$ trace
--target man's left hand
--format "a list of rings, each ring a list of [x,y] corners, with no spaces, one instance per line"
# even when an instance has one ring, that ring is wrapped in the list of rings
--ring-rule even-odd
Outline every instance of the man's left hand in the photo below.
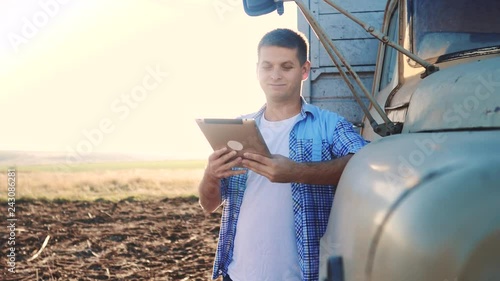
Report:
[[[247,168],[258,174],[259,174],[267,178],[272,182],[279,183],[284,183],[293,182],[297,174],[299,168],[299,164],[295,162],[288,158],[278,154],[272,155],[271,158],[263,156],[258,154],[250,153],[245,153],[242,162],[243,167]]]

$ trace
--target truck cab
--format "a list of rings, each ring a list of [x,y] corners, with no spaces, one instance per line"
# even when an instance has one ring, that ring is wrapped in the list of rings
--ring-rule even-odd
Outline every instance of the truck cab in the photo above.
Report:
[[[435,65],[439,70],[422,77],[424,68],[395,49],[381,43],[379,48],[372,92],[393,122],[404,124],[402,133],[482,128],[499,128],[498,93],[500,89],[500,20],[497,15],[500,11],[500,3],[491,0],[469,1],[464,0],[426,1],[409,1],[388,1],[385,11],[383,26],[383,33],[390,40],[397,43],[424,60]],[[365,124],[362,134],[368,139],[374,140],[379,137]]]
[[[429,281],[477,281],[500,280],[500,16],[500,2],[493,0],[388,0],[384,10],[371,92],[367,93],[370,99],[360,126],[361,135],[371,143],[354,155],[346,167],[338,185],[327,229],[320,243],[320,280],[351,281]],[[321,10],[310,11],[304,2],[315,2],[294,0],[325,49],[332,49],[330,38],[324,39],[322,25],[336,26],[326,20],[317,20]],[[244,0],[245,11],[254,9],[252,16],[259,15],[257,10],[265,7],[267,12],[275,11],[281,0]],[[368,32],[377,35],[373,27],[354,19]],[[321,9],[334,5],[332,0],[324,0],[327,5],[315,5]],[[335,92],[339,88],[322,86],[323,92]],[[357,97],[359,108],[363,109],[366,99]],[[379,124],[388,124],[388,130],[380,130]],[[282,2],[277,12],[283,12]],[[311,52],[311,57],[319,55]]]
[[[402,125],[401,132],[387,136],[379,136],[365,119],[360,133],[372,143],[355,155],[346,168],[338,187],[327,230],[321,242],[321,259],[320,280],[360,280],[381,281],[440,280],[455,281],[500,280],[500,135],[500,17],[500,2],[491,0],[469,1],[392,0],[387,2],[381,32],[388,38],[434,66],[431,72],[394,48],[381,43],[378,50],[372,93],[391,121]]]

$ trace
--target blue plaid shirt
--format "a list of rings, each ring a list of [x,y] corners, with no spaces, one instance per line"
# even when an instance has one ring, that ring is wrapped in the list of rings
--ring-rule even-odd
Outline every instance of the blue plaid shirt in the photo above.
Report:
[[[344,156],[356,152],[367,143],[358,133],[353,130],[353,126],[342,117],[333,112],[324,110],[303,101],[300,115],[289,136],[289,145],[290,153],[289,158],[297,162],[325,161]],[[318,280],[319,266],[319,242],[326,229],[336,187],[332,186],[291,183],[296,240],[300,266],[302,272],[303,280]],[[228,267],[232,259],[234,242],[239,212],[243,201],[247,178],[247,174],[221,179],[221,195],[224,202],[219,239],[213,271],[213,280],[222,275],[227,275]],[[265,106],[256,113],[244,117],[259,120],[265,110]]]

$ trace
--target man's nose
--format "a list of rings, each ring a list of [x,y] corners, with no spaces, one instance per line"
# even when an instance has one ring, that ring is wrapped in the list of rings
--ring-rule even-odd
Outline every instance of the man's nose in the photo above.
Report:
[[[271,79],[276,80],[280,79],[281,77],[281,73],[279,69],[276,69],[272,71],[271,75]]]

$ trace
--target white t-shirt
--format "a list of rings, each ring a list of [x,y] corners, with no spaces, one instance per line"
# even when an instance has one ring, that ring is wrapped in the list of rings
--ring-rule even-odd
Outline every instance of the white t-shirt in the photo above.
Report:
[[[266,178],[249,170],[246,188],[238,220],[234,245],[233,258],[228,269],[229,276],[235,281],[267,280],[271,281],[284,280],[288,281],[303,280],[300,268],[296,243],[291,188],[291,183],[272,183]],[[280,154],[289,158],[289,134],[298,116],[276,122],[269,122],[262,116],[259,128],[272,154]]]

